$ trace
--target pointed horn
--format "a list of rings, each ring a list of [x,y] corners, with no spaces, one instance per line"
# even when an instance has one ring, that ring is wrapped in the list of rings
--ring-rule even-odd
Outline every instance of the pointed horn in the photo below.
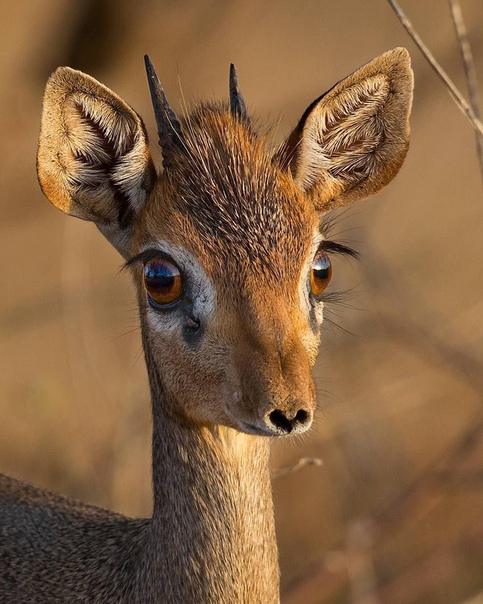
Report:
[[[175,114],[169,105],[164,90],[156,73],[153,65],[148,55],[145,55],[145,65],[158,131],[159,141],[162,151],[164,167],[169,167],[170,163],[169,158],[169,153],[174,147],[183,148],[182,141],[182,136],[180,124]]]
[[[242,119],[248,120],[248,115],[245,104],[238,85],[238,79],[236,69],[233,63],[230,66],[229,86],[230,92],[230,107],[232,115],[238,117]]]

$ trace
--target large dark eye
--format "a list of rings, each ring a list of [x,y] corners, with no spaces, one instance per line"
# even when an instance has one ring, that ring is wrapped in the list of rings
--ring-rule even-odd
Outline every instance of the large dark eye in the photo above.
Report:
[[[181,275],[179,269],[171,262],[165,259],[154,259],[145,264],[144,269],[144,283],[149,299],[157,305],[162,306],[168,306],[173,304],[179,300],[183,293],[183,284]]]
[[[319,250],[316,255],[310,272],[310,282],[311,292],[316,298],[324,292],[330,281],[332,273],[332,268],[330,260],[324,250]]]

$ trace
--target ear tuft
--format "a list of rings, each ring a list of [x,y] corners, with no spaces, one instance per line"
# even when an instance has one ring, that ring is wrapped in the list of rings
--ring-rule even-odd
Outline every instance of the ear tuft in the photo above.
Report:
[[[319,210],[327,211],[337,206],[348,204],[378,191],[394,177],[402,164],[409,144],[409,127],[408,120],[412,97],[412,77],[409,55],[405,49],[397,48],[378,57],[337,84],[324,95],[311,104],[279,153],[278,159],[282,166],[290,169],[296,181],[303,190],[313,197],[314,203]]]
[[[67,213],[96,223],[115,244],[121,233],[132,225],[134,218],[149,197],[155,182],[156,174],[149,151],[145,128],[139,116],[113,92],[89,76],[66,67],[56,70],[47,83],[45,92],[37,162],[39,180],[45,194],[52,203]]]

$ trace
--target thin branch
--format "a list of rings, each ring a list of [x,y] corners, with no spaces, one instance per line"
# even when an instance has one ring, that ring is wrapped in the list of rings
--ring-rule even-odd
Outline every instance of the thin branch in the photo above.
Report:
[[[479,99],[476,72],[471,47],[463,17],[461,7],[459,0],[449,0],[452,18],[458,40],[466,77],[470,104],[476,117],[480,118],[481,113]],[[477,153],[482,181],[483,179],[483,135],[477,132],[475,133]]]
[[[415,30],[413,26],[395,0],[388,0],[396,15],[405,29],[418,47],[437,75],[443,81],[457,105],[478,132],[483,136],[483,125],[476,115],[471,107],[462,95],[456,86],[436,60]]]
[[[468,88],[470,104],[476,117],[480,119],[480,109],[477,85],[477,79],[471,47],[462,14],[461,7],[459,0],[449,0],[453,22],[458,39],[466,76]]]
[[[323,462],[320,458],[302,458],[297,461],[297,463],[291,466],[280,468],[272,473],[272,478],[275,479],[285,475],[291,474],[299,470],[304,467],[311,465],[322,466]]]

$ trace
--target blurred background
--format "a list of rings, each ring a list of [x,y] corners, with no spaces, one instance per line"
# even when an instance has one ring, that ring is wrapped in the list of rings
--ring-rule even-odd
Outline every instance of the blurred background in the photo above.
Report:
[[[338,216],[331,237],[354,247],[362,254],[361,263],[336,259],[332,291],[347,291],[342,303],[329,306],[320,357],[316,370],[320,407],[315,428],[304,438],[274,443],[273,469],[293,465],[302,457],[321,458],[322,466],[309,466],[273,480],[284,604],[355,603],[359,604],[483,602],[483,200],[472,129],[403,29],[385,0],[264,0],[199,0],[142,0],[138,2],[115,0],[3,0],[0,27],[0,268],[3,294],[0,298],[0,470],[36,484],[131,515],[151,514],[149,396],[141,349],[133,288],[126,273],[119,274],[121,259],[92,225],[65,217],[45,200],[36,181],[35,160],[43,88],[48,75],[60,64],[86,71],[113,89],[145,118],[157,164],[161,162],[143,66],[143,53],[150,53],[173,106],[180,109],[183,95],[187,100],[227,97],[229,62],[236,63],[245,100],[262,123],[274,123],[273,144],[281,143],[311,101],[363,63],[395,46],[409,47],[416,77],[410,153],[397,179],[381,193]],[[447,0],[400,0],[415,26],[459,87],[467,91]],[[483,82],[483,6],[481,0],[461,0],[478,74]]]

